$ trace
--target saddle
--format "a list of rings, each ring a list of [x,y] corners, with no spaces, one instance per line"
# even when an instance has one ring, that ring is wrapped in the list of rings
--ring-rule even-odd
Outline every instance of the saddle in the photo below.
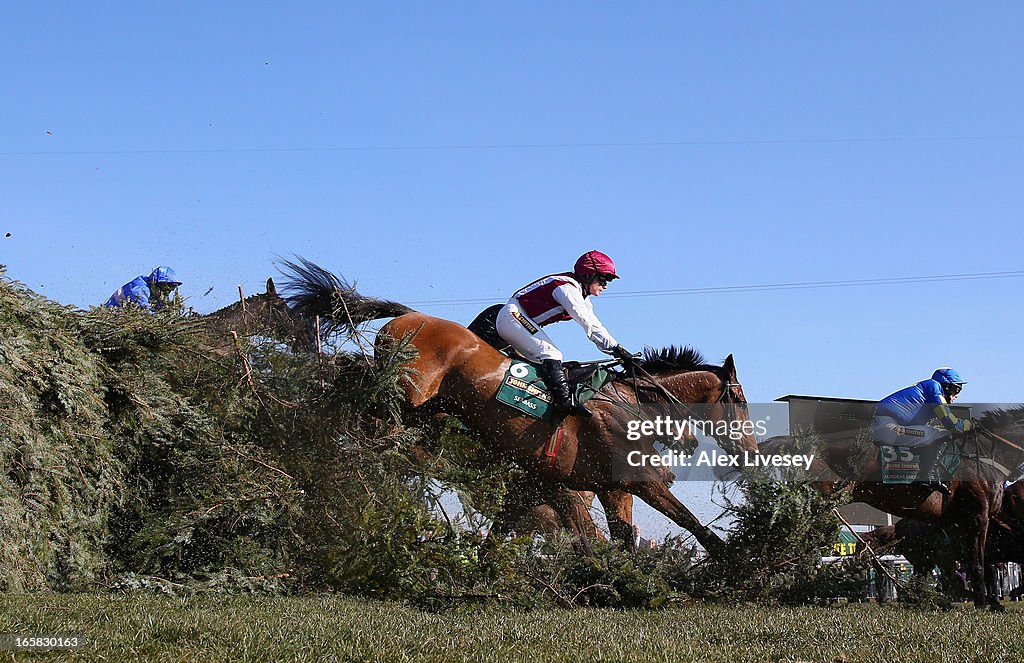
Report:
[[[496,320],[498,313],[504,305],[500,304],[495,304],[486,308],[474,318],[467,328],[492,347],[514,360],[526,362],[537,368],[538,364],[523,357],[499,335],[496,329]],[[597,363],[584,363],[576,361],[564,361],[562,365],[571,389],[575,389],[580,384],[589,382],[600,367]]]
[[[576,361],[565,361],[563,365],[570,387],[580,384],[590,382],[599,369],[601,369],[600,362],[590,362],[584,363]]]
[[[474,320],[466,327],[473,333],[500,352],[504,352],[506,348],[510,348],[509,344],[501,338],[496,329],[496,319],[499,312],[504,304],[495,304],[485,309],[474,318]]]
[[[496,396],[497,400],[540,419],[549,419],[550,394],[539,375],[540,366],[518,354],[496,331],[496,318],[503,305],[494,304],[483,311],[466,327],[493,348],[512,359]],[[615,378],[616,372],[602,366],[600,362],[564,361],[562,365],[570,388],[580,403],[586,402],[607,382]]]

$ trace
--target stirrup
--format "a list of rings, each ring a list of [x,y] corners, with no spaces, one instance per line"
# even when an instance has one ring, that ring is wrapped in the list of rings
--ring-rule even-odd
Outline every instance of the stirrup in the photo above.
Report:
[[[592,412],[582,404],[579,403],[575,398],[571,398],[567,401],[563,401],[553,398],[551,404],[557,412],[559,416],[563,416],[574,415],[584,417],[592,417]]]
[[[578,402],[576,398],[572,398],[569,405],[568,413],[575,414],[584,417],[592,417],[593,415],[592,411],[582,404]]]

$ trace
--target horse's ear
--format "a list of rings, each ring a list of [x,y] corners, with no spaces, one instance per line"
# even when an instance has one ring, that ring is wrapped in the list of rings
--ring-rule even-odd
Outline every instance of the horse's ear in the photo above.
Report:
[[[267,294],[277,296],[276,287],[272,278],[268,278],[266,286],[267,290],[266,289]]]
[[[736,381],[737,376],[734,361],[733,355],[731,353],[725,360],[723,367],[725,373],[730,380],[731,381]]]

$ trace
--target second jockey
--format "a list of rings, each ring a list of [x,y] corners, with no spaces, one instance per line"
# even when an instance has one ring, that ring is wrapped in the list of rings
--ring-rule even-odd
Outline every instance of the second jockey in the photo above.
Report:
[[[573,271],[544,276],[519,289],[499,311],[496,320],[496,328],[499,335],[527,359],[540,364],[540,375],[551,393],[554,407],[562,414],[592,415],[591,411],[576,401],[569,387],[562,365],[563,354],[541,327],[555,322],[573,319],[583,328],[587,336],[602,351],[611,354],[625,362],[632,361],[633,357],[605,328],[594,312],[590,297],[600,295],[611,281],[618,278],[613,261],[605,254],[596,250],[585,253],[576,261]]]
[[[970,431],[973,425],[971,420],[958,418],[949,407],[955,401],[965,382],[957,371],[949,367],[936,370],[930,379],[924,380],[887,396],[877,404],[873,424],[873,433],[876,444],[909,447],[921,454],[921,465],[917,482],[948,494],[949,488],[933,470],[937,459],[944,449],[950,433],[961,434]],[[927,425],[933,419],[938,419],[942,428]]]
[[[118,308],[131,303],[145,310],[155,311],[165,308],[171,294],[183,283],[177,279],[173,269],[167,266],[160,266],[153,270],[149,276],[139,276],[124,285],[109,297],[103,306],[110,308]]]

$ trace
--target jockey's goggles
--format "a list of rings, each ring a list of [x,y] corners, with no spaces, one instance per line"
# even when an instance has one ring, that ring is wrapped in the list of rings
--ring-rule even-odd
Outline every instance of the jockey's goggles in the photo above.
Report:
[[[956,396],[962,391],[963,385],[959,383],[954,383],[945,385],[945,391],[951,396]]]
[[[600,273],[596,275],[595,280],[602,286],[607,286],[614,277]]]

